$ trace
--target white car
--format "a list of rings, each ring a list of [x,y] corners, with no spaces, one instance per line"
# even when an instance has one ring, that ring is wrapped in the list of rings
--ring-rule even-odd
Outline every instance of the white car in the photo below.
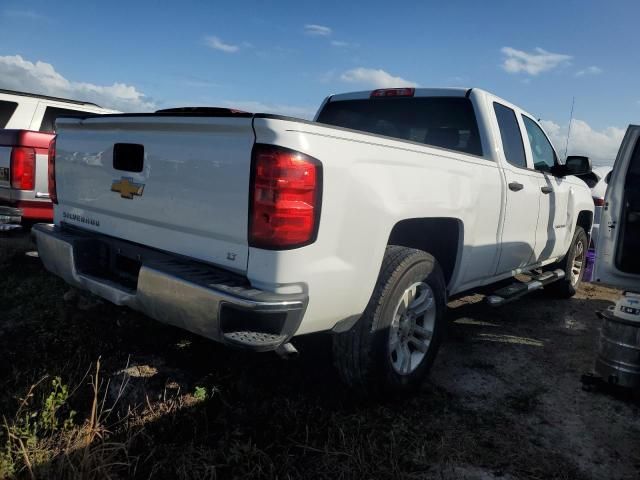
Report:
[[[20,223],[40,221],[51,221],[53,217],[53,209],[48,192],[48,151],[50,143],[54,136],[54,126],[56,118],[60,116],[71,116],[76,117],[92,114],[116,113],[116,111],[102,108],[92,103],[22,92],[0,89],[0,230],[19,227]]]
[[[601,213],[605,202],[605,195],[610,174],[613,168],[609,166],[599,166],[593,168],[591,172],[587,174],[578,176],[590,187],[595,208],[594,211],[594,223],[592,229],[591,239],[593,246],[596,246],[599,229]]]
[[[640,125],[630,125],[625,134],[612,171],[605,197],[605,208],[602,212],[595,269],[594,274],[595,280],[621,289],[640,293]]]
[[[432,363],[442,339],[447,298],[526,273],[532,278],[497,290],[487,301],[496,306],[539,288],[561,297],[572,297],[580,283],[593,216],[593,202],[587,185],[573,175],[590,171],[589,160],[578,156],[563,164],[534,116],[481,89],[427,89],[397,88],[332,95],[325,100],[314,121],[212,108],[177,109],[149,114],[132,114],[60,119],[50,189],[55,205],[54,225],[36,225],[33,230],[44,266],[71,284],[155,318],[227,344],[257,350],[290,350],[293,336],[323,331],[333,331],[335,364],[349,385],[370,389],[406,389],[418,385]]]

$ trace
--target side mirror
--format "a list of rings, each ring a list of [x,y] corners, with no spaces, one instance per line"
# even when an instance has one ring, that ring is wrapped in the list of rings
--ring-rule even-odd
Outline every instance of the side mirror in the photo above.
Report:
[[[591,172],[592,170],[591,160],[585,156],[568,156],[565,163],[565,175],[583,175]]]
[[[589,158],[584,156],[568,156],[564,164],[557,164],[551,168],[551,173],[556,176],[561,177],[572,175],[576,175],[578,176],[587,174],[592,172],[591,162]]]

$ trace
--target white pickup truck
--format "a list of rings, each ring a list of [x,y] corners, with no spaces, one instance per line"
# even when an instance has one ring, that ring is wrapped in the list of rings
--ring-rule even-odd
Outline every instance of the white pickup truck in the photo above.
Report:
[[[573,295],[581,278],[593,215],[593,203],[588,186],[572,175],[590,170],[588,158],[574,157],[561,165],[549,140],[532,115],[481,89],[427,89],[399,88],[333,95],[324,101],[314,121],[212,108],[177,109],[148,114],[129,114],[57,119],[57,147],[51,158],[51,195],[55,204],[53,225],[38,224],[33,230],[44,266],[73,285],[171,324],[224,343],[259,350],[292,350],[292,336],[332,330],[336,365],[347,384],[366,389],[408,389],[416,386],[432,364],[442,338],[447,298],[529,273],[531,281],[509,285],[487,298],[495,305],[537,288],[565,297]]]

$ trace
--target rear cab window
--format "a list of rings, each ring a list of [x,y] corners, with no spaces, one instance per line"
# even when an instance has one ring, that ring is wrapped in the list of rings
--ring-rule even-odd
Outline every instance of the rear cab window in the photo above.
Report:
[[[383,97],[366,99],[333,101],[326,104],[317,118],[317,122],[339,127],[347,128],[419,143],[478,156],[483,155],[478,126],[473,106],[470,100],[464,97],[416,97],[404,98]]]
[[[55,128],[55,121],[59,116],[84,117],[91,114],[90,112],[47,106],[39,130],[42,132],[53,132]]]
[[[13,114],[17,108],[18,104],[17,102],[13,102],[0,100],[0,128],[5,128],[11,118]]]

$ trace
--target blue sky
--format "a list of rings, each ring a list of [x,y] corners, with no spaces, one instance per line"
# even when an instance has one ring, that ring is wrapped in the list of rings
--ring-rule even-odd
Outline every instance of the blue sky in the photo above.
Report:
[[[125,110],[144,110],[180,105],[233,105],[253,111],[268,110],[309,117],[328,93],[414,83],[423,86],[480,86],[517,104],[543,120],[558,149],[563,151],[572,97],[576,97],[571,150],[604,159],[612,156],[627,123],[640,123],[640,55],[637,36],[640,1],[541,1],[359,2],[229,2],[201,1],[161,2],[143,1],[76,2],[0,1],[0,87],[38,90],[44,93],[77,96]]]

